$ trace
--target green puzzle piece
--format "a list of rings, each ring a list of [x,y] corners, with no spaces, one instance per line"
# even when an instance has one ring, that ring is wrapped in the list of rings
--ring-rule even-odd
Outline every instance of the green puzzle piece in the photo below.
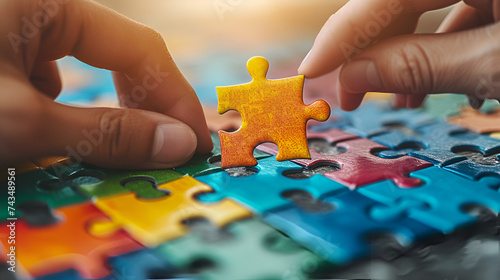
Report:
[[[223,170],[220,166],[220,159],[221,152],[220,145],[220,141],[217,133],[211,133],[212,140],[214,144],[214,147],[211,153],[203,155],[195,155],[192,159],[182,166],[175,168],[175,170],[179,172],[184,174],[188,174],[193,177],[205,175],[212,173],[223,171]],[[264,152],[258,150],[254,150],[254,156],[256,160],[272,156]],[[218,165],[211,164],[211,161],[218,161],[219,163]]]
[[[22,217],[21,206],[27,202],[34,201],[43,201],[47,203],[50,208],[56,208],[79,203],[89,200],[87,197],[78,193],[78,191],[74,188],[78,182],[85,183],[93,183],[97,182],[96,178],[90,177],[83,177],[78,180],[60,182],[58,177],[44,170],[39,169],[25,173],[16,176],[15,204],[14,209],[16,207],[15,216],[10,216],[7,210],[3,211],[0,211],[0,220],[4,221],[9,217]],[[0,199],[3,201],[7,201],[7,188],[5,187],[3,192],[0,192]],[[54,182],[60,183],[57,185],[51,184]]]
[[[165,258],[182,272],[187,272],[205,259],[213,262],[216,266],[200,270],[201,279],[307,279],[309,275],[330,265],[320,258],[269,226],[256,219],[248,219],[232,223],[225,230],[231,236],[217,240],[209,240],[199,231],[192,229],[190,235],[162,244],[155,249],[161,256]]]
[[[78,177],[82,175],[97,173],[98,181],[85,183],[85,181],[77,185],[78,190],[83,194],[89,197],[103,197],[116,195],[126,193],[131,191],[136,193],[140,198],[158,198],[164,196],[165,193],[157,189],[157,185],[165,183],[169,181],[177,179],[184,175],[171,169],[157,170],[121,170],[99,169],[83,164],[78,165],[62,166],[50,169],[50,171],[63,177]]]

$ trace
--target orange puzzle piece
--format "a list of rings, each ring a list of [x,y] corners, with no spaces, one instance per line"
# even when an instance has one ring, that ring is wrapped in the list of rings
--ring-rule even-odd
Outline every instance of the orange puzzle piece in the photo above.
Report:
[[[16,255],[19,263],[32,277],[36,277],[72,268],[77,270],[85,279],[96,279],[105,277],[111,273],[106,261],[108,257],[123,254],[143,247],[123,231],[117,231],[105,237],[95,237],[87,232],[87,224],[92,220],[107,220],[108,218],[91,203],[84,203],[56,209],[54,215],[61,219],[54,224],[46,226],[32,227],[24,220],[17,220],[15,226],[16,234]],[[7,226],[11,221],[0,224],[0,242],[8,249],[11,245],[7,244],[10,229]]]
[[[500,132],[500,110],[496,110],[491,113],[482,113],[474,109],[466,107],[462,109],[461,113],[457,116],[451,117],[448,120],[449,123],[457,125],[479,133],[489,133]]]
[[[164,197],[153,199],[142,199],[137,197],[135,193],[130,193],[97,199],[95,203],[98,208],[112,218],[112,222],[94,223],[91,227],[91,232],[97,235],[105,234],[118,228],[123,228],[137,240],[149,247],[154,247],[166,241],[183,236],[187,233],[186,227],[182,222],[191,218],[205,217],[215,225],[221,227],[233,221],[251,216],[251,212],[230,199],[224,199],[216,203],[204,204],[196,200],[195,196],[202,193],[214,191],[211,187],[187,175],[181,178],[159,185],[158,189],[170,193]]]
[[[319,100],[309,105],[305,105],[302,98],[304,75],[288,78],[269,81],[266,77],[269,66],[268,61],[262,57],[252,57],[247,64],[247,69],[253,80],[249,83],[235,86],[217,87],[218,101],[218,113],[222,114],[230,110],[236,110],[241,114],[242,125],[236,132],[228,133],[220,130],[219,134],[221,145],[221,160],[223,168],[239,166],[252,166],[258,164],[253,155],[253,150],[259,144],[265,142],[274,142],[279,148],[279,152],[276,158],[279,161],[302,158],[310,158],[306,135],[306,126],[307,120],[312,119],[323,121],[327,120],[330,114],[330,107],[325,101]]]

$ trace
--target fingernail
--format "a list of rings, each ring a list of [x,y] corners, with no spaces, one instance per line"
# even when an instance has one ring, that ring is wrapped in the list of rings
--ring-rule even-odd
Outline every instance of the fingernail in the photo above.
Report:
[[[344,88],[348,91],[352,93],[368,92],[373,91],[379,91],[383,88],[379,73],[375,65],[372,61],[366,60],[358,60],[350,63],[345,66],[341,73],[340,79]]]
[[[303,74],[303,72],[305,65],[306,65],[311,53],[311,50],[310,50],[305,57],[301,63],[298,69],[298,73],[301,74]]]
[[[486,100],[473,96],[468,96],[468,100],[470,105],[472,108],[477,110],[481,108],[485,101]]]
[[[182,160],[192,155],[196,147],[197,141],[196,136],[192,130],[185,125],[177,124],[164,124],[158,126],[155,134],[155,138],[152,151],[152,160],[158,162],[165,162],[167,163]]]

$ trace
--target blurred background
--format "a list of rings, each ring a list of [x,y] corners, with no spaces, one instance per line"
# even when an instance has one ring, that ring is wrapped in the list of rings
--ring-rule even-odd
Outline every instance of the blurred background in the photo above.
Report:
[[[181,70],[194,87],[204,105],[216,105],[217,101],[215,87],[246,82],[250,79],[245,66],[250,57],[258,55],[266,57],[270,62],[270,78],[279,78],[296,75],[296,70],[314,42],[314,38],[328,18],[347,2],[339,0],[272,0],[150,0],[146,1],[126,0],[96,0],[99,2],[137,21],[154,28],[162,34],[172,55]],[[87,105],[111,105],[116,102],[112,82],[109,73],[83,66],[71,59],[63,59],[60,64],[63,76],[64,89],[59,101],[70,104]],[[330,75],[313,80],[306,80],[304,96],[306,103],[320,96],[328,101],[332,106],[336,106],[336,99],[334,95],[335,83]],[[449,8],[427,13],[423,16],[417,31],[423,33],[433,32],[448,12]]]

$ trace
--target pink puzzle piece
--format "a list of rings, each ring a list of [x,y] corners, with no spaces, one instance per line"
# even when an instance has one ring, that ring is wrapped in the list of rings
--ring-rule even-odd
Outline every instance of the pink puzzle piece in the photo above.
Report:
[[[313,149],[310,150],[311,154],[311,160],[302,159],[292,160],[296,163],[307,166],[314,166],[324,162],[336,163],[342,169],[329,172],[323,174],[324,176],[341,183],[352,189],[369,184],[384,180],[393,180],[399,187],[406,188],[419,186],[421,182],[418,178],[409,178],[404,175],[420,169],[432,166],[431,163],[415,158],[408,156],[404,156],[394,159],[388,159],[377,157],[377,152],[389,148],[367,139],[361,138],[357,139],[345,140],[349,134],[339,130],[331,130],[326,133],[321,133],[309,134],[307,138],[322,138],[330,142],[335,143],[343,141],[335,145],[347,149],[347,152],[335,155],[324,155]],[[273,145],[262,145],[258,148],[266,153],[277,154],[277,148]]]

